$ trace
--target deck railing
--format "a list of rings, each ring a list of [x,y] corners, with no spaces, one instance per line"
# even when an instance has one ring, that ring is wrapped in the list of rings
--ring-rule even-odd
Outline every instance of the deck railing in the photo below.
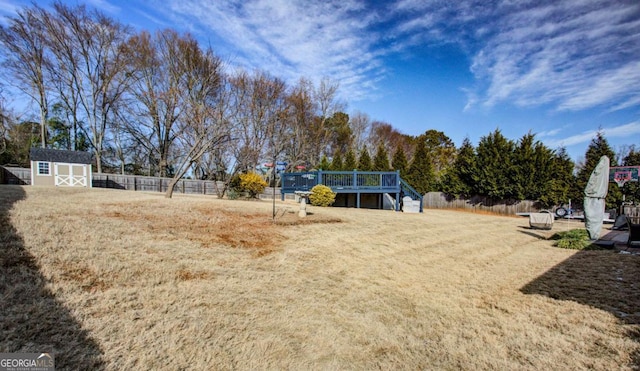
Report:
[[[340,193],[358,192],[362,193],[366,193],[366,191],[391,193],[400,192],[400,178],[398,172],[372,172],[350,171],[318,171],[316,172],[292,173],[286,173],[282,174],[282,193],[292,193],[296,191],[308,191],[316,185],[321,184],[328,186],[335,192]]]

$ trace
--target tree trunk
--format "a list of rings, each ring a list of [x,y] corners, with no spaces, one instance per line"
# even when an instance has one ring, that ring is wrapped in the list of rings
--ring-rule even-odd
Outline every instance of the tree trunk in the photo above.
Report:
[[[96,149],[95,153],[96,157],[96,170],[98,173],[102,173],[101,155]]]
[[[172,178],[165,193],[165,198],[172,198],[175,186],[179,180],[181,178],[177,177],[173,177],[175,178]]]
[[[185,161],[180,168],[178,173],[174,174],[174,176],[171,180],[168,186],[167,190],[165,194],[165,198],[172,198],[172,195],[174,191],[175,186],[180,179],[185,175],[190,166],[187,166]]]
[[[46,144],[47,122],[47,118],[48,114],[47,109],[45,106],[41,107],[40,129],[41,141],[41,148],[46,148]],[[42,104],[46,104],[46,101],[45,103]]]

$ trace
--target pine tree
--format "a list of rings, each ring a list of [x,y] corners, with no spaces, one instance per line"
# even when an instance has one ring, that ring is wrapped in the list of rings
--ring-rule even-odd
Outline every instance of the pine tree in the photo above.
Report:
[[[432,163],[435,179],[435,183],[439,183],[441,178],[444,173],[452,164],[455,159],[456,147],[452,140],[442,132],[432,129],[426,131],[415,140],[420,141],[424,141],[428,155]]]
[[[555,163],[555,155],[554,151],[550,149],[540,142],[538,141],[534,143],[532,163],[534,164],[533,169],[533,173],[530,186],[521,186],[525,190],[524,194],[524,198],[530,200],[540,200],[552,194],[551,184],[553,180]],[[564,174],[556,174],[560,177]],[[568,165],[572,167],[572,162]],[[571,175],[571,170],[569,170],[569,175]],[[554,205],[545,205],[550,206]]]
[[[441,191],[456,197],[470,198],[474,193],[474,176],[476,171],[475,167],[476,159],[475,148],[468,137],[463,140],[462,146],[458,149],[455,160],[452,166],[448,168],[443,176],[442,187]]]
[[[488,136],[482,137],[477,148],[477,170],[474,177],[478,193],[499,200],[513,198],[517,198],[517,194],[514,176],[515,170],[513,165],[514,149],[515,145],[513,141],[509,140],[503,136],[499,129],[497,129]]]
[[[415,154],[408,171],[407,180],[412,187],[421,194],[425,194],[433,189],[434,181],[434,173],[431,160],[429,157],[424,141],[418,141]]]
[[[372,169],[372,162],[366,145],[365,145],[360,153],[359,159],[358,160],[357,169],[360,171],[371,171]]]
[[[549,198],[551,193],[552,171],[554,156],[554,152],[539,141],[536,141],[534,134],[528,133],[522,137],[515,148],[513,157],[514,173],[515,197],[519,200],[534,200],[539,201],[543,198]]]
[[[357,168],[357,164],[355,155],[353,151],[354,150],[350,148],[347,152],[345,156],[345,159],[343,165],[343,170],[347,171],[351,171]]]
[[[330,165],[330,170],[335,171],[340,171],[344,170],[343,167],[343,161],[340,152],[337,152],[334,156]]]
[[[625,201],[637,203],[640,202],[640,182],[626,182],[621,190],[625,196]],[[640,166],[640,151],[636,151],[635,147],[632,146],[630,149],[628,154],[624,157],[622,166]]]
[[[514,185],[515,196],[518,200],[531,199],[531,195],[534,193],[533,189],[537,186],[538,182],[536,180],[536,164],[534,160],[535,155],[534,144],[534,135],[530,132],[522,137],[515,148],[513,160],[514,170],[514,177],[513,181]]]
[[[343,112],[336,112],[327,120],[326,125],[329,135],[331,151],[335,153],[338,152],[344,152],[351,146],[353,139],[353,134],[350,126],[349,125],[349,115]]]
[[[575,182],[575,177],[573,173],[575,165],[569,156],[565,148],[562,147],[554,153],[549,170],[548,185],[545,192],[540,196],[539,200],[543,207],[551,207],[555,205],[563,205],[569,202],[570,198],[570,192],[571,188]]]
[[[390,169],[389,163],[388,154],[384,145],[380,144],[377,149],[373,162],[373,171],[389,171]]]
[[[320,162],[317,166],[318,169],[323,170],[329,170],[331,166],[326,156],[327,155],[323,155]]]
[[[403,178],[406,176],[408,168],[408,162],[403,148],[400,144],[397,148],[393,156],[392,163],[392,169],[398,171],[399,171],[401,177]]]

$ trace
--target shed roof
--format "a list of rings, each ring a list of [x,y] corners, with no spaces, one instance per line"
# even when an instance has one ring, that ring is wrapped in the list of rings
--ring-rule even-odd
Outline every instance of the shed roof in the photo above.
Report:
[[[67,163],[92,164],[92,154],[88,152],[63,150],[40,148],[35,147],[30,149],[30,159],[33,161],[41,161],[56,162]]]

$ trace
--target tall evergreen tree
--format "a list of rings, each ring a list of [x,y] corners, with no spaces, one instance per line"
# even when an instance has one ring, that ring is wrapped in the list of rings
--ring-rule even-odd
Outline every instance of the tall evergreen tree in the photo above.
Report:
[[[441,183],[443,192],[456,197],[470,198],[475,192],[475,185],[474,178],[476,170],[476,159],[475,148],[468,137],[463,140],[462,146],[458,149],[453,165],[446,170]]]
[[[351,149],[350,147],[345,156],[345,159],[343,165],[343,170],[347,171],[351,171],[357,168],[357,166],[356,157],[352,148]]]
[[[323,155],[320,162],[317,166],[320,170],[329,170],[331,166],[326,155]]]
[[[434,173],[431,160],[430,158],[424,141],[417,141],[415,154],[407,173],[407,180],[412,187],[416,189],[419,193],[424,194],[433,190],[434,180]]]
[[[625,201],[637,203],[640,202],[640,182],[626,182],[621,190],[625,197]],[[637,151],[633,145],[629,151],[627,155],[623,158],[622,162],[622,166],[640,166],[640,151]]]
[[[332,117],[328,119],[326,125],[330,135],[330,149],[332,153],[340,152],[344,152],[352,145],[353,139],[353,134],[349,124],[349,115],[342,112],[335,112]]]
[[[406,176],[408,168],[408,162],[402,144],[396,148],[395,154],[394,152],[391,166],[393,170],[399,171],[401,177],[403,178]]]
[[[390,169],[388,154],[384,145],[379,144],[373,161],[373,171],[389,171]]]
[[[539,200],[544,195],[548,195],[550,189],[554,152],[539,141],[535,141],[535,137],[532,133],[528,133],[521,138],[515,148],[513,162],[515,171],[513,181],[516,187],[515,190],[517,199],[522,200]]]
[[[342,157],[340,152],[336,152],[334,156],[330,165],[330,170],[335,171],[340,171],[344,170],[343,167],[343,162]]]
[[[538,140],[534,145],[534,155],[533,162],[535,166],[534,172],[535,176],[534,181],[535,186],[531,187],[523,187],[528,192],[524,194],[526,199],[535,200],[539,200],[546,195],[551,194],[551,190],[550,186],[553,179],[552,179],[555,163],[555,155],[554,151],[550,149],[540,142]],[[573,163],[569,160],[569,170],[567,175],[571,175]]]
[[[515,148],[513,159],[514,170],[514,179],[512,180],[514,184],[515,197],[520,200],[529,199],[534,192],[534,188],[540,184],[536,180],[537,173],[536,168],[537,164],[534,160],[535,156],[534,143],[534,135],[530,132],[522,137]]]
[[[569,156],[565,148],[561,147],[554,154],[550,165],[548,185],[544,193],[538,198],[543,207],[551,207],[555,205],[562,205],[570,202],[570,191],[575,181],[575,177],[573,173],[575,165]]]
[[[428,155],[431,161],[436,183],[439,183],[441,177],[444,173],[452,164],[455,159],[456,149],[455,145],[451,139],[441,131],[430,129],[421,135],[415,140],[420,141],[424,141]]]
[[[635,146],[631,146],[628,153],[623,159],[622,167],[623,166],[640,166],[640,150],[636,150]]]
[[[372,169],[372,162],[366,145],[365,145],[360,153],[359,159],[358,160],[357,169],[360,171],[371,171]]]
[[[503,136],[499,129],[497,129],[488,136],[482,137],[477,148],[477,169],[474,179],[477,186],[478,193],[496,199],[504,199],[517,198],[517,194],[514,176],[515,171],[513,163],[514,149],[515,145],[513,141],[509,140]]]

